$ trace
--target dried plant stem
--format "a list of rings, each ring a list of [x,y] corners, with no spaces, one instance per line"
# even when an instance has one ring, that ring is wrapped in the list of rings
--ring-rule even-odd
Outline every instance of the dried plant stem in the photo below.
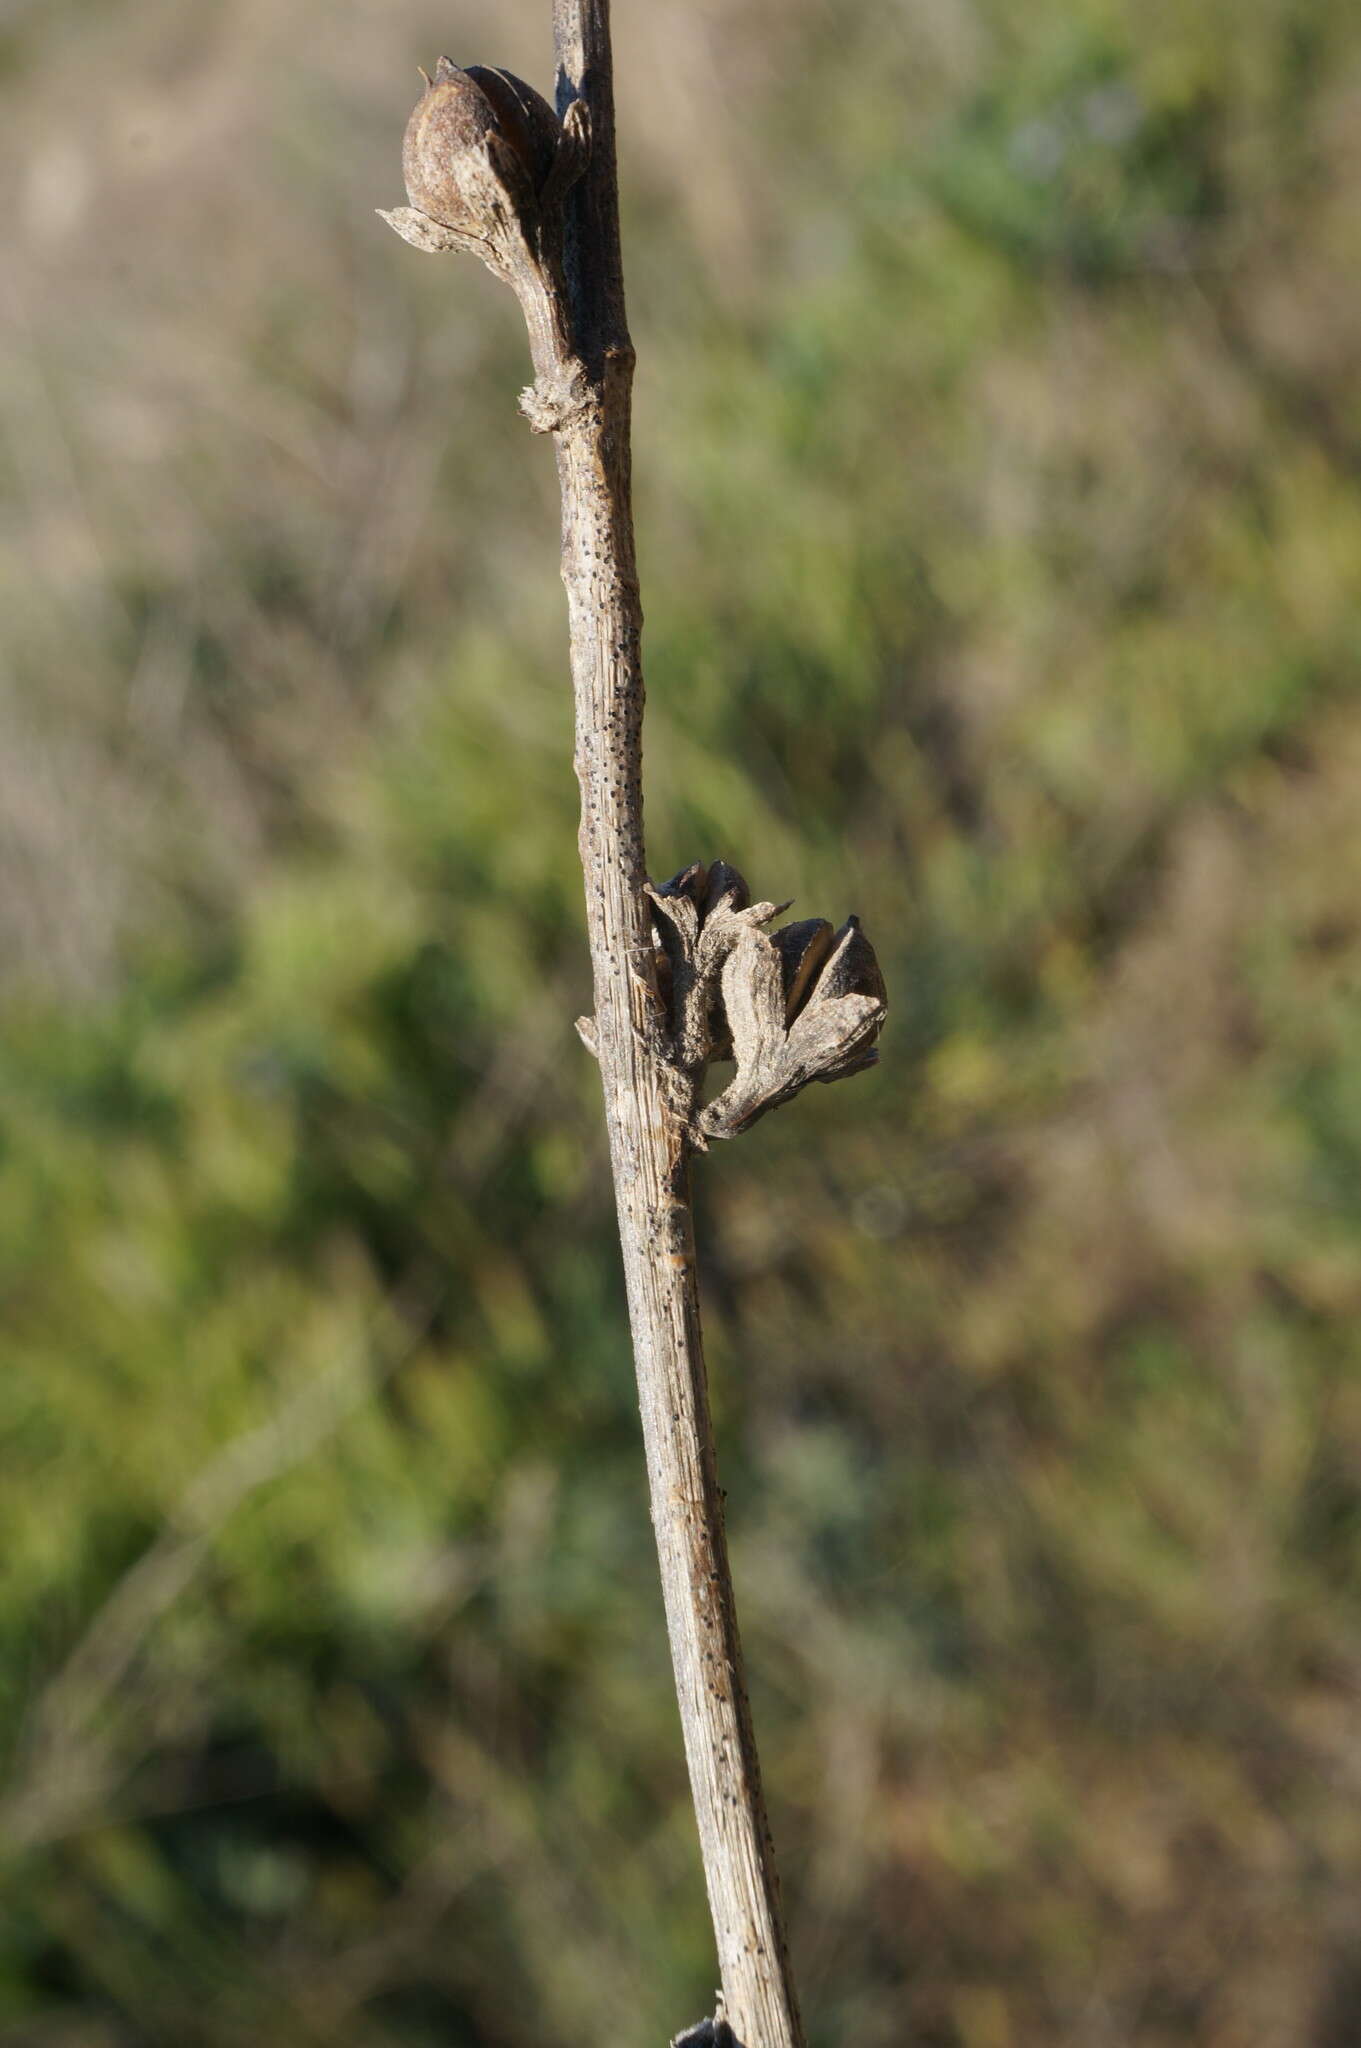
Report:
[[[601,1071],[655,1530],[677,1691],[729,2026],[745,2048],[799,2048],[803,2038],[789,1971],[777,1884],[746,1690],[716,1468],[701,1336],[688,1175],[687,1123],[693,1104],[679,1095],[657,1031],[652,932],[642,840],[640,607],[630,497],[630,421],[633,356],[625,321],[619,248],[608,0],[554,0],[559,107],[580,96],[590,109],[589,168],[567,200],[565,271],[574,334],[592,397],[556,434],[563,514],[562,574],[568,597],[576,715],[576,765],[582,800],[580,839],[594,980],[596,1048]]]
[[[641,620],[630,498],[630,417],[633,353],[626,326],[619,239],[608,0],[554,0],[557,112],[512,73],[440,59],[408,126],[402,162],[411,205],[383,216],[419,250],[473,252],[517,292],[526,320],[536,382],[520,399],[532,427],[554,436],[562,499],[562,572],[568,599],[594,1016],[578,1025],[601,1070],[657,1547],[680,1712],[722,1980],[723,2012],[686,2041],[737,2042],[744,2048],[801,2048],[802,2033],[790,1977],[731,1586],[702,1350],[689,1185],[691,1149],[736,1135],[813,1080],[833,1081],[872,1064],[886,1001],[876,959],[853,917],[837,933],[821,918],[763,933],[779,906],[750,902],[744,878],[724,862],[693,863],[660,889],[650,887],[643,856]],[[727,1057],[737,1069],[730,1087],[701,1107],[706,1065]]]

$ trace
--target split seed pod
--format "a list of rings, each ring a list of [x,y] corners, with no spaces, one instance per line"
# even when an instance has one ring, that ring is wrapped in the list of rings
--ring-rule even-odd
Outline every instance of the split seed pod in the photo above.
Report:
[[[824,920],[808,920],[768,936],[753,926],[746,927],[724,961],[721,974],[722,1002],[731,1031],[737,1071],[732,1083],[700,1112],[697,1129],[702,1138],[731,1138],[813,1081],[830,1082],[863,1070],[877,1061],[877,1040],[887,1008],[885,987],[874,952],[854,917],[834,933]]]

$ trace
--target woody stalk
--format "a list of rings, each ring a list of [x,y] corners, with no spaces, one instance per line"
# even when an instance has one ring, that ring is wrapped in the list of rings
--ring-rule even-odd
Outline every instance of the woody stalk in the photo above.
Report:
[[[837,930],[818,918],[769,929],[787,904],[752,900],[742,874],[721,860],[693,863],[658,888],[647,879],[642,836],[640,607],[630,495],[630,408],[634,354],[626,326],[619,237],[608,0],[554,0],[556,108],[506,70],[440,61],[408,125],[402,162],[410,204],[383,215],[406,241],[427,253],[472,252],[514,290],[525,315],[534,379],[519,400],[531,428],[553,438],[562,498],[562,575],[568,598],[584,875],[595,1006],[577,1026],[601,1073],[656,1540],[679,1707],[722,1983],[719,2011],[682,2039],[752,2048],[803,2048],[732,1594],[702,1347],[689,1182],[692,1155],[743,1131],[810,1082],[840,1079],[873,1063],[886,1000],[874,954],[853,918]],[[705,1087],[709,1066],[730,1061],[734,1072],[717,1093]]]

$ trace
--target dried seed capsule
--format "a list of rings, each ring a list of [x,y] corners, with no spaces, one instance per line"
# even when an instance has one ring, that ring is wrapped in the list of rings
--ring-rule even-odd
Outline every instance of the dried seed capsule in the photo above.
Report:
[[[437,222],[465,233],[485,232],[488,162],[517,214],[541,189],[552,165],[560,128],[552,111],[539,94],[508,71],[479,66],[462,69],[443,56],[410,118],[403,143],[403,173],[411,205]]]

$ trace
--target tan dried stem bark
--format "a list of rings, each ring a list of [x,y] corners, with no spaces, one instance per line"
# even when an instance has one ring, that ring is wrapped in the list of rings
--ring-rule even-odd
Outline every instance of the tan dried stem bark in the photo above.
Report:
[[[594,1014],[655,1531],[671,1653],[728,2023],[745,2048],[801,2048],[803,2037],[788,1961],[776,1873],[746,1688],[708,1401],[689,1186],[687,1125],[692,1108],[660,1041],[641,820],[642,624],[630,492],[630,415],[634,355],[626,324],[618,222],[608,0],[554,0],[559,112],[570,98],[584,98],[590,114],[590,161],[567,200],[565,272],[573,320],[594,402],[556,434],[563,514],[562,576],[567,591],[576,711],[576,765],[582,804],[580,835],[595,995]]]

